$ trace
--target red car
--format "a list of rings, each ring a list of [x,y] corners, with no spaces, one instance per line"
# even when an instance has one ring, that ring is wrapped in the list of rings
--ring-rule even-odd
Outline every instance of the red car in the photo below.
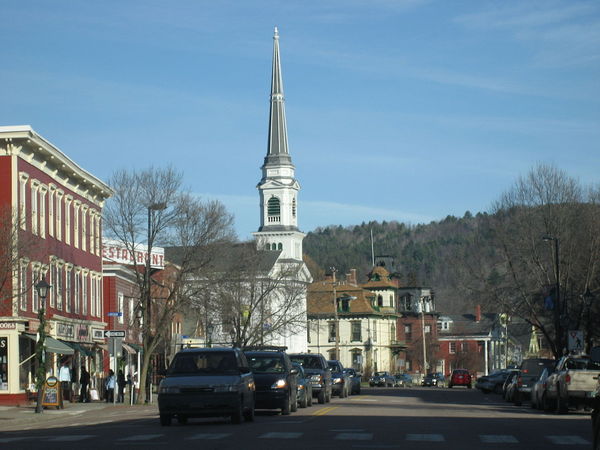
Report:
[[[448,386],[450,389],[454,386],[465,386],[470,389],[471,387],[471,376],[468,371],[469,370],[463,369],[453,369]]]

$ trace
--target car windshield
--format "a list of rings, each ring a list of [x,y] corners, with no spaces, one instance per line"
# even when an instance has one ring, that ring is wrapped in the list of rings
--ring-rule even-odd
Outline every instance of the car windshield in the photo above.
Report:
[[[301,365],[305,369],[322,369],[321,363],[319,357],[316,356],[304,355],[301,356],[292,356],[290,357],[292,361],[297,363]]]
[[[284,363],[283,358],[279,355],[258,355],[246,354],[247,359],[252,372],[257,373],[284,373]]]
[[[232,352],[191,352],[187,353],[180,353],[176,355],[167,372],[167,375],[191,375],[214,374],[230,374],[239,372],[237,366],[235,356]]]
[[[531,360],[524,360],[521,366],[521,371],[525,374],[533,376],[539,376],[545,368],[551,369],[556,363],[556,361],[549,359],[533,359]]]
[[[387,372],[377,372],[376,371],[375,376],[386,376],[387,374]]]
[[[333,370],[331,371],[337,372],[341,372],[339,364],[336,362],[334,362],[330,361],[329,363],[328,361],[328,366]]]

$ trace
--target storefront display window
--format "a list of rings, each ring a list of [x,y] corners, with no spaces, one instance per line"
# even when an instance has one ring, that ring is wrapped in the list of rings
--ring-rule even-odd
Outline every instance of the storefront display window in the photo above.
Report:
[[[8,390],[8,337],[3,335],[0,339],[0,390]]]

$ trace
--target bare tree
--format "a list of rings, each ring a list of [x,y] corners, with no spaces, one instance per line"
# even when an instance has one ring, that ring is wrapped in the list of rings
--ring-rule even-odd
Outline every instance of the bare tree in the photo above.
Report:
[[[24,256],[29,256],[34,248],[34,243],[31,235],[21,230],[21,225],[25,218],[20,216],[8,205],[4,205],[0,207],[0,303],[16,298],[25,293],[33,287],[35,280],[30,280],[26,283],[19,283],[19,271],[21,260]]]
[[[200,281],[206,284],[205,294],[199,301],[197,310],[207,318],[207,330],[211,332],[217,328],[221,340],[227,339],[223,344],[231,344],[235,346],[247,346],[269,344],[281,337],[299,332],[306,328],[306,309],[305,300],[307,283],[302,280],[303,263],[298,261],[276,262],[277,252],[258,251],[255,241],[222,249],[218,267],[214,267],[211,275]]]
[[[223,205],[216,201],[203,201],[182,190],[182,175],[171,168],[150,168],[139,172],[122,170],[115,173],[109,183],[115,191],[115,195],[109,201],[104,211],[105,217],[104,222],[109,235],[119,241],[133,255],[139,248],[139,244],[146,242],[147,257],[143,264],[134,258],[132,263],[139,294],[137,308],[142,314],[141,330],[144,350],[140,372],[140,394],[137,401],[143,402],[146,397],[146,382],[152,355],[167,337],[174,314],[187,306],[198,294],[199,285],[188,282],[215,258],[216,243],[235,239],[232,229],[232,216],[227,213]],[[167,264],[164,270],[154,276],[148,259],[154,245],[169,246],[176,249],[177,257],[176,264]]]
[[[582,316],[585,300],[583,294],[587,292],[597,293],[599,285],[599,276],[597,262],[600,256],[598,238],[599,217],[597,190],[584,191],[578,182],[556,167],[540,164],[534,168],[524,177],[519,178],[513,187],[494,203],[487,225],[479,232],[492,237],[494,246],[471,252],[471,259],[467,266],[470,280],[467,284],[474,295],[487,300],[488,309],[506,313],[522,318],[542,333],[556,356],[561,355],[567,345],[567,331],[580,325],[577,318]],[[589,327],[586,334],[590,337],[593,332]]]

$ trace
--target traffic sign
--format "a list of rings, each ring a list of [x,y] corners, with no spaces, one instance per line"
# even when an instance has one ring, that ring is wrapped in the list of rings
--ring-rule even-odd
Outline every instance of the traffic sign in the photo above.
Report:
[[[105,338],[122,337],[124,338],[126,334],[125,331],[126,330],[105,330],[104,332],[104,336]]]
[[[121,312],[109,312],[108,311],[107,316],[112,317],[119,317],[123,316],[123,313]]]

